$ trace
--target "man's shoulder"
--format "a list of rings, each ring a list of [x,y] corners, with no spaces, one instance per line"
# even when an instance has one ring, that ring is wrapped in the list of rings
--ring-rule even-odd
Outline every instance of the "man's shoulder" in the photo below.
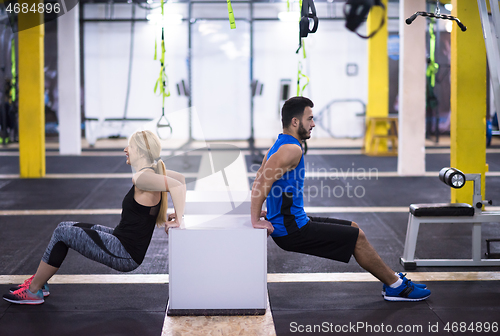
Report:
[[[277,153],[281,153],[287,155],[291,155],[295,157],[301,157],[303,153],[302,150],[302,149],[299,145],[290,143],[286,144],[283,144],[277,151]]]
[[[273,165],[278,164],[281,168],[285,167],[289,170],[293,169],[299,164],[302,159],[303,152],[299,146],[292,144],[286,144],[281,146],[278,150],[271,154],[266,162],[266,164],[269,162],[273,162]]]

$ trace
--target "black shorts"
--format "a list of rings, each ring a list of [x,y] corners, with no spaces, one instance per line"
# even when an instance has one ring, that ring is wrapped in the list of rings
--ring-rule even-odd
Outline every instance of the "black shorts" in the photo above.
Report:
[[[358,228],[351,226],[352,222],[350,221],[332,218],[314,217],[309,216],[310,221],[294,233],[280,237],[273,237],[273,239],[278,246],[287,251],[296,252],[330,259],[346,263],[348,263],[354,251],[359,232]]]

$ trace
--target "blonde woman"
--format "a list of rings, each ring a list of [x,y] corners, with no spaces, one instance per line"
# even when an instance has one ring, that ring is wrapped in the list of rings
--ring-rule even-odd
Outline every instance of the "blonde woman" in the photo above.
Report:
[[[44,297],[49,295],[47,281],[57,272],[70,248],[90,259],[108,266],[118,271],[127,272],[134,270],[142,263],[152,237],[155,224],[159,226],[165,224],[165,230],[168,234],[169,227],[178,227],[183,225],[182,219],[184,214],[186,191],[185,180],[183,175],[176,172],[166,170],[163,162],[160,157],[161,145],[159,138],[152,131],[139,131],[132,135],[127,146],[124,150],[127,158],[126,163],[132,166],[133,172],[133,185],[123,200],[121,219],[117,227],[113,228],[95,224],[76,222],[63,222],[58,225],[45,252],[35,275],[28,279],[21,285],[11,288],[11,293],[2,296],[7,301],[18,304],[40,304],[44,302]],[[167,192],[170,193],[174,206],[175,212],[167,217]]]

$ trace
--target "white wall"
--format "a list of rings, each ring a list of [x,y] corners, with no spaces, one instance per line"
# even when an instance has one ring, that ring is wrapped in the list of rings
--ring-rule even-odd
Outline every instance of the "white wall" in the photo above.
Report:
[[[124,114],[129,64],[129,55],[131,35],[131,22],[86,22],[84,28],[85,98],[85,110],[87,118],[121,118]],[[153,90],[160,71],[160,45],[161,29],[145,22],[135,22],[134,47],[130,93],[127,118],[160,118],[162,111],[162,100]],[[173,138],[187,138],[188,124],[187,113],[171,116],[167,114],[187,108],[187,98],[178,96],[175,84],[184,79],[187,84],[187,23],[183,21],[182,25],[170,26],[165,30],[166,70],[168,77],[171,96],[165,99],[165,111],[173,127]],[[85,18],[104,18],[105,5],[85,5]],[[115,5],[115,17],[131,18],[131,5]],[[103,130],[103,136],[115,134],[121,129],[121,123],[113,123]],[[133,132],[141,123],[125,123],[122,134]],[[154,61],[155,41],[155,34],[158,34],[158,59]],[[144,13],[138,9],[135,17],[145,17]]]
[[[228,21],[197,21],[192,27],[192,70],[193,88],[192,103],[198,113],[202,130],[197,127],[193,129],[193,138],[200,139],[204,134],[204,139],[208,140],[221,139],[247,139],[250,135],[250,86],[249,81],[250,75],[249,68],[250,60],[249,23],[242,21],[237,22],[237,29],[231,30]]]
[[[250,136],[249,25],[246,21],[238,21],[236,30],[230,30],[228,21],[198,21],[192,25],[193,36],[193,104],[199,115],[201,128],[193,127],[194,138],[219,139],[246,139]],[[319,112],[328,102],[335,99],[356,98],[366,102],[367,91],[366,42],[344,28],[344,20],[334,21],[320,20],[317,33],[310,35],[306,40],[307,59],[303,69],[310,79],[310,83],[303,94],[315,102],[315,112]],[[122,117],[125,105],[130,39],[130,23],[86,22],[85,27],[85,105],[87,117]],[[296,94],[298,56],[294,53],[298,46],[298,24],[275,21],[254,21],[254,78],[264,84],[263,96],[255,96],[255,138],[274,138],[281,130],[279,115],[279,92],[281,79],[292,79],[292,95]],[[134,56],[128,117],[159,117],[161,113],[161,98],[154,95],[153,90],[160,68],[159,62],[153,60],[155,27],[146,23],[136,23]],[[179,25],[170,25],[166,31],[166,47],[167,69],[172,94],[165,102],[166,113],[187,108],[187,98],[177,96],[175,84],[183,79],[187,82],[188,29],[186,21]],[[359,111],[358,105],[344,104],[332,109],[332,130],[337,137],[354,137],[362,135],[362,121],[354,115]],[[224,5],[196,5],[193,11],[195,16],[227,18],[227,9]],[[178,113],[170,119],[174,129],[173,138],[188,138],[187,113]],[[286,3],[273,4],[259,4],[255,6],[254,17],[277,17],[277,13],[286,9]],[[85,4],[85,18],[104,18],[106,5]],[[131,17],[130,4],[115,5],[114,17]],[[318,16],[337,15],[331,4],[316,4]],[[249,17],[248,6],[232,4],[236,17]],[[168,10],[175,11],[187,18],[187,4],[169,4]],[[346,75],[346,66],[350,62],[358,65],[358,75],[352,78]],[[325,137],[330,136],[319,127],[313,132],[313,137]],[[138,9],[136,17],[145,17],[145,12]],[[131,132],[138,125],[132,125]]]

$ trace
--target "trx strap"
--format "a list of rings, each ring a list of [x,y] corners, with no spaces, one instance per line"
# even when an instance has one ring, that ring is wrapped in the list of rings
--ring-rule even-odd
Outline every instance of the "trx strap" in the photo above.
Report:
[[[346,28],[356,33],[360,38],[368,39],[372,37],[382,28],[385,23],[385,14],[386,8],[381,0],[348,0],[344,6],[344,14],[346,18]],[[357,32],[358,27],[365,21],[367,17],[369,12],[373,6],[379,6],[383,8],[384,12],[379,27],[373,32],[366,36],[362,35]]]
[[[305,42],[304,38],[310,33],[316,33],[318,26],[318,19],[316,16],[316,11],[313,0],[300,0],[299,5],[301,8],[301,18],[299,24],[300,31],[299,38],[299,46],[296,52],[298,55],[301,48],[302,48],[302,59],[305,60],[306,58]],[[305,89],[309,83],[310,79],[302,70],[302,63],[299,55],[298,67],[297,82],[297,96],[302,96]],[[314,23],[312,30],[310,27],[309,22],[310,17]],[[307,81],[301,88],[301,84],[300,86],[301,79],[306,79]]]
[[[11,41],[11,73],[12,77],[11,80],[10,97],[13,104],[16,100],[16,79],[17,75],[16,70],[16,55],[15,51],[16,47],[14,38],[12,38]]]
[[[431,18],[431,22],[429,24],[430,43],[429,46],[429,58],[430,60],[427,68],[426,75],[426,76],[430,78],[430,84],[433,89],[435,86],[435,79],[439,68],[439,64],[436,63],[435,60],[436,38],[434,26],[435,20],[434,18]]]
[[[438,100],[436,96],[434,91],[436,75],[440,66],[435,62],[436,37],[435,32],[435,18],[431,18],[429,25],[429,33],[430,37],[429,48],[429,55],[428,64],[426,72],[426,108],[432,110],[438,106]],[[436,125],[437,128],[437,122]]]
[[[235,29],[236,28],[235,19],[231,3],[231,0],[227,0],[227,4],[229,20],[231,29]]]
[[[299,24],[299,46],[297,50],[296,49],[296,54],[299,54],[297,80],[297,96],[302,96],[305,89],[308,85],[310,81],[309,77],[302,71],[302,64],[301,57],[299,52],[302,47],[302,60],[305,60],[307,56],[305,48],[305,37],[307,37],[309,33],[316,33],[318,26],[318,19],[316,15],[316,11],[313,0],[299,0],[299,5],[301,8],[301,18]],[[304,147],[303,151],[304,155],[306,154],[308,149],[306,140],[303,140]],[[306,83],[301,87],[301,79],[305,79]],[[310,27],[310,18],[313,22],[313,28]],[[290,9],[289,5],[289,1],[287,1],[288,10]]]
[[[315,6],[313,0],[300,0],[299,2],[301,9],[301,18],[299,24],[299,46],[297,50],[297,54],[300,49],[302,45],[302,38],[306,38],[309,33],[315,33],[317,30],[319,21],[316,15],[316,11]],[[313,21],[313,28],[310,27],[310,19],[314,20]]]
[[[466,26],[461,23],[459,19],[450,15],[446,15],[440,14],[439,1],[439,0],[436,3],[436,8],[434,13],[424,12],[417,12],[410,17],[405,20],[406,24],[410,25],[417,17],[418,16],[428,17],[440,19],[449,20],[455,21],[462,31],[464,32],[467,30]]]
[[[156,126],[158,135],[161,139],[160,133],[158,132],[160,128],[168,128],[170,131],[170,135],[172,132],[172,128],[168,120],[165,115],[164,107],[165,99],[170,96],[170,92],[168,88],[168,77],[166,73],[165,66],[165,49],[164,26],[164,0],[161,0],[161,28],[162,32],[161,37],[161,43],[160,72],[154,88],[154,93],[156,93],[159,87],[159,94],[162,98],[162,115],[158,121]],[[157,60],[157,43],[155,38],[155,55],[154,59]]]
[[[309,77],[304,73],[302,71],[302,63],[299,56],[298,66],[297,85],[297,96],[302,96],[305,89],[309,83],[310,81]],[[305,41],[303,41],[301,47],[303,51],[302,55],[302,59],[306,60]],[[306,79],[307,82],[301,87],[300,83],[302,79]]]
[[[305,74],[302,71],[302,63],[299,56],[298,66],[297,85],[297,96],[303,96],[303,93],[305,89],[308,85],[310,81],[309,77]],[[301,47],[303,51],[302,56],[304,60],[306,59],[305,42],[306,41],[303,41]],[[307,142],[304,138],[303,142],[304,146],[303,154],[306,155],[308,150]],[[301,87],[300,83],[301,79],[306,79],[306,83]]]

